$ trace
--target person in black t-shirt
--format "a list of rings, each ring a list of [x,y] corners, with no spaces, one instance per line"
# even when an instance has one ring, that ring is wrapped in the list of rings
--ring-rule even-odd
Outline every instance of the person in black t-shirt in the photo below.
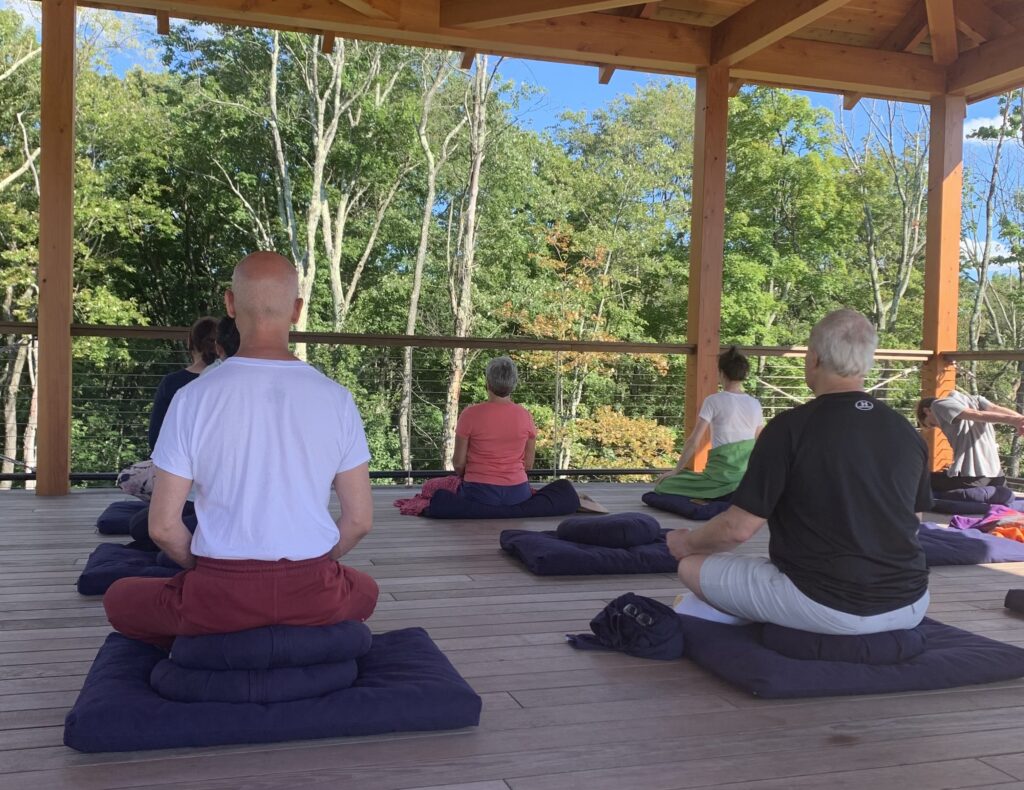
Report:
[[[766,425],[751,455],[748,468],[729,509],[696,530],[676,530],[668,535],[669,550],[680,560],[679,577],[695,594],[718,610],[745,621],[766,622],[824,634],[863,634],[916,627],[928,607],[928,572],[918,540],[919,512],[931,508],[928,454],[924,442],[906,419],[864,391],[864,378],[872,366],[878,336],[866,318],[852,310],[838,310],[825,317],[812,330],[805,366],[806,380],[816,399],[777,416]],[[726,553],[750,539],[767,521],[770,535],[769,559]]]
[[[202,371],[217,359],[216,346],[218,322],[216,318],[207,316],[199,319],[192,325],[189,333],[187,350],[192,361],[188,367],[173,372],[164,376],[157,388],[150,417],[148,436],[150,450],[154,449],[165,416],[175,393],[180,389],[198,378]]]

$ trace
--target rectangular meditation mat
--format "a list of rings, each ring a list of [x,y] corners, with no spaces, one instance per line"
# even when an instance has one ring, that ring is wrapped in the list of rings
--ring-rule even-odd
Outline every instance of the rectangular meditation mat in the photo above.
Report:
[[[756,696],[766,698],[795,698],[871,694],[931,690],[1009,680],[1024,676],[1024,650],[926,618],[919,627],[926,637],[925,651],[899,664],[873,665],[834,661],[793,659],[766,647],[761,640],[761,624],[742,626],[726,625],[680,614],[684,633],[684,655],[716,676]]]
[[[411,731],[449,730],[478,725],[482,701],[422,628],[410,628],[374,636],[370,652],[358,659],[359,675],[352,687],[309,699],[271,703],[176,702],[163,698],[150,686],[150,672],[168,653],[155,647],[117,634],[109,635],[93,663],[76,703],[65,719],[64,744],[82,752],[125,751],[247,743],[261,743]]]
[[[182,569],[169,560],[160,552],[145,551],[114,543],[102,543],[91,553],[77,582],[77,591],[83,595],[103,595],[112,584],[119,579],[129,577],[146,577],[169,578],[179,574]]]
[[[934,524],[923,523],[919,529],[919,539],[929,567],[953,565],[971,565],[988,563],[1019,562],[1024,561],[1024,544],[998,535],[992,535],[973,529],[960,530],[941,527]]]
[[[503,550],[521,561],[531,573],[543,576],[602,575],[660,573],[675,573],[679,563],[669,554],[665,537],[670,530],[662,530],[659,539],[653,543],[625,548],[614,548],[578,543],[559,539],[554,531],[503,530],[500,535],[500,545]]]
[[[149,508],[148,503],[134,499],[112,503],[101,513],[96,522],[97,529],[101,534],[110,535],[128,535],[131,518],[140,511]]]

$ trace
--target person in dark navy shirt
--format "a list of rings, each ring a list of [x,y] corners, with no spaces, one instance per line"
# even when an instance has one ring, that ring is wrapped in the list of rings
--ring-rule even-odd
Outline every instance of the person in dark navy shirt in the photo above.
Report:
[[[919,512],[932,506],[927,448],[909,421],[864,391],[864,378],[872,366],[878,336],[866,318],[851,309],[829,313],[812,331],[806,359],[806,379],[815,399],[777,416],[767,424],[751,455],[747,471],[727,510],[697,530],[677,530],[669,534],[669,548],[680,561],[679,574],[684,583],[708,604],[742,621],[767,622],[824,634],[862,634],[916,627],[928,606],[928,572],[918,538]],[[727,553],[751,538],[767,522],[769,529],[769,558]]]
[[[192,360],[191,364],[185,368],[166,375],[159,384],[155,395],[149,423],[148,438],[150,449],[154,449],[165,416],[175,393],[183,387],[197,379],[204,369],[219,358],[216,350],[218,321],[215,317],[204,317],[197,320],[190,329],[188,341],[188,351]]]

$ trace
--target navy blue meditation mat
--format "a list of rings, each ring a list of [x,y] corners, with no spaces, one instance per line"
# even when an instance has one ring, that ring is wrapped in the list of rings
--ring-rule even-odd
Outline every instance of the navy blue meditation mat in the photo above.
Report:
[[[96,526],[99,533],[107,535],[129,535],[129,524],[132,517],[142,510],[148,510],[149,504],[140,500],[133,499],[111,503],[97,518]]]
[[[91,553],[77,582],[77,591],[83,595],[102,595],[116,580],[127,577],[149,577],[170,578],[181,572],[181,568],[172,561],[162,552],[150,552],[115,543],[102,543]]]
[[[941,527],[933,524],[923,523],[920,527],[918,536],[929,567],[1024,561],[1024,543],[970,529],[962,530]]]
[[[660,522],[645,513],[627,512],[626,513],[591,516],[576,516],[563,520],[556,529],[556,535],[560,540],[612,548],[627,548],[656,542],[661,534]]]
[[[654,508],[679,515],[691,520],[708,520],[729,508],[731,504],[731,496],[724,497],[709,501],[699,500],[695,501],[689,497],[682,495],[662,494],[652,491],[643,494],[642,501],[647,505]]]
[[[937,492],[933,492],[932,512],[954,515],[986,515],[990,505],[996,504],[1008,506],[1013,506],[1015,500],[1014,493],[1008,488],[1004,486],[986,486]]]
[[[805,660],[788,657],[765,646],[762,640],[762,625],[732,626],[680,615],[683,622],[685,656],[718,677],[756,696],[766,698],[794,698],[886,693],[939,689],[1009,680],[1024,676],[1024,650],[925,618],[917,630],[923,634],[926,648],[919,655],[897,664],[877,665],[839,661]]]
[[[629,548],[612,548],[578,543],[560,539],[551,531],[503,530],[500,535],[501,548],[521,561],[531,573],[544,576],[601,575],[655,573],[675,573],[679,563],[669,553],[665,538],[669,530],[660,530],[660,535],[655,542]]]
[[[175,637],[171,651],[173,661],[182,667],[210,670],[260,670],[287,667],[306,667],[312,665],[347,661],[365,655],[371,647],[372,633],[366,625],[357,621],[345,621],[327,626],[289,626],[275,625],[224,634]]]
[[[352,687],[313,698],[275,703],[176,702],[163,697],[150,686],[150,674],[167,653],[153,646],[115,634],[108,636],[89,672],[79,697],[65,720],[64,744],[83,752],[124,751],[246,743],[259,743],[409,731],[446,730],[478,725],[482,702],[422,628],[410,628],[375,636],[370,651],[358,660],[359,674]]]
[[[448,491],[439,490],[431,497],[429,506],[421,515],[431,518],[460,519],[497,519],[545,517],[567,515],[576,512],[580,505],[579,497],[569,480],[559,479],[536,491],[531,498],[517,505],[505,507],[487,505],[464,499]]]

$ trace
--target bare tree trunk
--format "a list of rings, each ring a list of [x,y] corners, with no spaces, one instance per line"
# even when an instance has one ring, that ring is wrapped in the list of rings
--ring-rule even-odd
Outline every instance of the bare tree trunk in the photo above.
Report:
[[[454,336],[467,337],[472,329],[473,315],[472,289],[475,264],[477,217],[481,170],[485,157],[487,137],[487,103],[493,76],[488,74],[488,58],[484,54],[476,58],[470,101],[466,109],[469,128],[470,166],[465,209],[461,222],[463,237],[461,248],[453,260],[454,268],[449,278],[454,317]],[[442,435],[442,459],[445,469],[451,469],[460,394],[468,357],[467,348],[454,349],[451,361]]]
[[[9,370],[4,395],[4,443],[3,458],[0,462],[0,471],[7,475],[14,471],[13,459],[18,457],[17,401],[24,370],[28,355],[28,346],[26,342],[17,344],[17,350],[8,364]],[[12,486],[11,481],[0,481],[0,490],[9,490]]]

